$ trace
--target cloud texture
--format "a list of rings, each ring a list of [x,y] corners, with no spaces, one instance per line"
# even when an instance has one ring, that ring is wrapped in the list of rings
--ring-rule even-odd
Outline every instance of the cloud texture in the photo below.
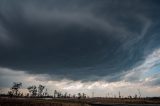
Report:
[[[107,80],[111,82],[121,80],[125,75],[125,80],[135,80],[139,71],[133,69],[145,64],[146,58],[156,50],[160,46],[159,42],[160,38],[159,33],[160,19],[159,11],[160,9],[158,0],[153,1],[149,0],[120,0],[122,1],[114,0],[101,1],[91,0],[93,1],[87,0],[71,0],[67,1],[63,0],[32,1],[28,0],[20,1],[21,0],[9,1],[1,0],[0,3],[0,66],[15,70],[22,70],[29,74],[47,74],[57,79],[65,79],[87,81]],[[127,72],[131,72],[130,74],[126,75]]]

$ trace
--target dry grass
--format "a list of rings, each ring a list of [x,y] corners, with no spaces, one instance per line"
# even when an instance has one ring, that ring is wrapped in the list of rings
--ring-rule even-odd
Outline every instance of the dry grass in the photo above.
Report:
[[[1,99],[0,100],[0,106],[89,106],[89,105],[81,103],[76,103],[72,102],[74,103],[68,102],[67,102],[56,100],[49,100],[35,99],[29,99],[23,98],[19,99],[13,98],[8,98],[4,99],[5,98]]]
[[[93,98],[89,100],[91,103],[95,103],[106,104],[160,104],[160,99],[151,99],[143,98],[139,99],[139,98],[136,99],[132,98],[133,99],[126,98],[128,99],[121,98],[123,99],[115,98],[117,99],[113,98],[107,98],[109,99],[105,98]]]
[[[128,99],[108,98],[109,99],[105,98],[99,98],[83,99],[80,100],[76,99],[58,99],[46,100],[42,99],[26,98],[0,98],[0,106],[91,106],[88,104],[160,104],[160,99],[145,99],[147,98],[143,99]]]

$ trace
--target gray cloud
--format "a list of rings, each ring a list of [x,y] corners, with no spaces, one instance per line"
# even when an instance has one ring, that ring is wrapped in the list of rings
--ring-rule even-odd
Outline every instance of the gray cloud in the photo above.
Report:
[[[1,49],[0,58],[0,66],[20,70],[26,70],[27,73],[56,75],[60,78],[66,78],[76,80],[82,80],[86,81],[91,80],[97,80],[106,77],[103,79],[110,81],[115,81],[121,79],[125,72],[143,63],[145,59],[152,51],[160,46],[158,42],[160,38],[158,29],[160,16],[157,15],[160,8],[158,3],[147,0],[148,1],[129,1],[123,0],[121,1],[111,0],[101,2],[97,1],[88,2],[90,1],[49,1],[19,1],[19,0],[10,2],[2,0],[0,4],[0,51]],[[7,48],[3,45],[8,45],[12,40],[14,41],[12,45],[17,44]]]
[[[144,82],[144,85],[153,86],[158,86],[159,88],[160,84],[160,74],[159,73],[154,75],[153,75],[145,79],[147,80]]]

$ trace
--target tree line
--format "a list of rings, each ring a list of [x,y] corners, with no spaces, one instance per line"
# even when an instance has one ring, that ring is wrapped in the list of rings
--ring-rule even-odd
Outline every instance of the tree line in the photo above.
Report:
[[[28,86],[27,89],[29,93],[27,93],[27,95],[25,97],[33,97],[31,98],[38,97],[45,97],[60,98],[74,98],[83,99],[87,98],[87,95],[84,93],[79,93],[76,95],[74,95],[76,94],[72,95],[66,92],[65,93],[59,92],[61,91],[54,90],[54,92],[53,96],[49,95],[49,94],[46,87],[44,85],[40,84],[38,86],[34,85]],[[22,87],[22,83],[20,82],[13,82],[13,84],[11,88],[10,87],[10,91],[8,91],[8,95],[11,97],[24,97],[24,93],[23,95],[22,91],[21,93],[19,89]]]

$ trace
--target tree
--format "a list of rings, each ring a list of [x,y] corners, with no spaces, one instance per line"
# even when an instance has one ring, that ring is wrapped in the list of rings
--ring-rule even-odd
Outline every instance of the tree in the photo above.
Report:
[[[68,96],[70,99],[71,95],[71,94],[69,94]]]
[[[58,97],[57,96],[57,92],[58,94],[57,90],[54,90],[54,98]]]
[[[121,94],[119,90],[119,98],[121,98]]]
[[[47,93],[47,89],[46,88],[44,94],[43,92],[44,96],[49,96],[48,91]]]
[[[18,96],[18,91],[22,85],[22,83],[20,82],[13,82],[13,86],[11,87],[12,93],[13,94],[17,96]]]
[[[139,98],[141,98],[141,94],[140,89],[137,89],[139,94]]]
[[[67,98],[67,92],[65,92],[64,97],[65,98]]]
[[[10,96],[12,99],[13,95],[13,92],[12,91],[8,91],[9,98]]]
[[[0,87],[0,96],[2,93],[2,89]]]
[[[37,87],[35,85],[31,85],[33,86],[30,86],[27,88],[31,94],[32,96],[36,96],[37,94]]]
[[[81,99],[82,96],[81,93],[78,93],[78,99]]]
[[[60,98],[62,97],[62,93],[61,92],[57,92],[57,97]]]
[[[84,99],[86,98],[86,94],[84,92],[82,95],[83,100]]]
[[[43,91],[45,87],[46,86],[44,86],[40,84],[38,87],[38,96],[42,96]]]

